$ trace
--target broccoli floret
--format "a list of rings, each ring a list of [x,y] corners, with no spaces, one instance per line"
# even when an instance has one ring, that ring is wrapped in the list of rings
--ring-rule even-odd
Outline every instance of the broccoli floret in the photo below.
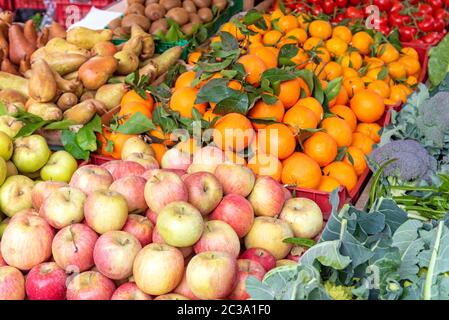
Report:
[[[395,177],[405,182],[425,180],[429,180],[434,174],[437,168],[437,163],[435,159],[431,157],[425,148],[419,143],[413,140],[396,140],[388,143],[374,150],[370,155],[370,159],[380,166],[387,161],[393,159],[398,159],[387,166],[382,174],[387,177]]]
[[[324,288],[329,296],[334,300],[352,300],[352,293],[353,287],[349,287],[340,285],[336,285],[336,284],[330,281],[325,281],[324,284]]]

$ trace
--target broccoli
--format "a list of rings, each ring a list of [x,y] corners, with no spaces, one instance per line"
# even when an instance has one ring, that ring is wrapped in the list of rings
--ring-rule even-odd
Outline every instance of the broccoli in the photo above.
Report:
[[[429,181],[437,170],[437,163],[436,161],[419,142],[412,140],[396,140],[383,145],[372,152],[369,159],[380,166],[387,161],[393,159],[397,159],[384,169],[383,175],[387,177],[394,177],[404,182],[419,181],[424,180]]]
[[[336,284],[330,281],[325,281],[324,284],[324,288],[328,295],[334,300],[352,300],[353,294],[352,296],[352,291],[353,287],[340,285],[336,285]]]

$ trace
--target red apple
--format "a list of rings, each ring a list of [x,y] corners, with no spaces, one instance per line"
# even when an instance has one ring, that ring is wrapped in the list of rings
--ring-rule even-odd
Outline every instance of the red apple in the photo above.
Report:
[[[110,161],[103,164],[100,166],[109,171],[112,176],[114,180],[117,180],[124,177],[133,175],[137,176],[141,176],[146,170],[143,166],[135,162],[131,161],[117,160],[113,160],[115,161]]]
[[[249,276],[253,276],[257,278],[261,282],[266,272],[263,266],[259,263],[255,261],[247,259],[237,259],[238,268],[237,279],[237,283],[232,293],[228,297],[228,299],[235,300],[246,300],[250,298],[250,297],[246,290],[246,281]]]
[[[145,170],[159,168],[159,164],[156,158],[149,154],[136,152],[138,153],[132,153],[121,159],[123,160],[135,162],[139,164],[145,168]]]
[[[161,170],[159,170],[147,180],[144,192],[147,205],[154,211],[158,213],[168,204],[175,201],[188,201],[188,192],[187,188],[179,176],[175,173]]]
[[[173,149],[168,150],[163,156],[161,160],[161,167],[164,169],[170,169],[187,170],[191,163],[192,162],[190,154],[176,148],[171,148]]]
[[[280,214],[285,201],[285,193],[282,185],[271,177],[267,176],[261,176],[257,178],[257,179],[253,189],[248,199],[253,207],[256,216],[263,216],[274,217]]]
[[[170,172],[174,173],[180,177],[181,177],[186,174],[186,172],[185,170],[175,169],[160,169],[154,168],[156,169],[150,169],[144,172],[141,176],[147,180],[148,180],[154,175],[159,172]]]
[[[27,297],[31,300],[64,300],[66,296],[66,284],[67,276],[65,271],[54,262],[47,262],[35,266],[31,269],[26,278],[26,291]]]
[[[128,282],[121,285],[116,289],[111,298],[111,300],[151,300],[151,296],[148,295],[141,291],[134,282]]]
[[[227,252],[212,252],[203,252],[193,257],[188,264],[186,272],[187,282],[188,285],[194,295],[201,299],[222,299],[228,296],[232,291],[236,283],[237,269],[237,260]]]
[[[109,279],[100,273],[95,271],[88,271],[81,273],[72,278],[67,287],[67,300],[110,300],[115,290],[115,285],[112,280]]]
[[[25,296],[25,280],[23,274],[16,268],[9,266],[0,266],[0,300],[24,300]]]
[[[186,269],[183,274],[183,277],[181,281],[178,286],[177,286],[173,292],[177,294],[179,294],[186,297],[187,298],[193,300],[199,300],[199,298],[194,295],[190,289],[187,282]]]
[[[38,211],[39,211],[40,208],[45,199],[55,191],[60,188],[68,186],[67,185],[67,184],[63,182],[51,181],[43,181],[36,183],[32,190],[31,197],[32,195],[32,204],[34,209]]]
[[[184,258],[181,252],[177,249],[168,245],[152,243],[143,248],[138,254],[134,262],[133,271],[134,278],[137,285],[141,290],[147,294],[154,295],[160,295],[168,293],[175,289],[180,282],[181,281],[184,269]]]
[[[109,189],[119,193],[124,196],[127,202],[129,213],[140,213],[145,211],[148,207],[145,201],[144,192],[146,181],[144,178],[137,176],[127,176],[114,181],[111,185]]]
[[[189,202],[194,206],[200,211],[202,215],[206,215],[213,211],[220,202],[223,196],[223,189],[220,183],[214,175],[208,172],[197,172],[192,174],[187,175],[183,180],[187,188],[189,196]]]
[[[148,208],[145,215],[146,215],[147,218],[155,225],[157,222],[157,218],[158,214],[150,209],[151,208]]]
[[[203,171],[205,171],[213,174],[217,166],[222,163],[226,162],[226,156],[224,152],[220,149],[216,147],[212,146],[206,146],[195,152],[193,156],[193,160],[191,165],[189,167],[187,172],[192,173]]]
[[[107,231],[121,230],[125,224],[128,216],[128,208],[126,200],[120,193],[110,190],[98,190],[88,196],[84,206],[84,212],[87,223],[93,230],[100,234],[106,233]]]
[[[152,235],[154,227],[154,224],[146,217],[134,214],[130,214],[125,225],[122,230],[127,232],[131,234],[137,238],[143,247],[148,244],[152,242]]]
[[[93,165],[87,165],[83,166],[76,170],[72,177],[70,182],[70,186],[75,187],[81,190],[88,195],[98,190],[104,190],[109,188],[113,181],[113,178],[109,171],[99,166]]]
[[[126,278],[132,275],[132,269],[134,260],[137,254],[142,248],[140,242],[132,235],[123,231],[109,231],[99,237],[95,245],[93,254],[95,265],[100,273],[113,280],[118,280]]]
[[[284,239],[294,237],[294,235],[288,223],[279,219],[271,217],[257,217],[254,221],[252,228],[245,238],[245,246],[247,249],[254,248],[262,248],[268,250],[277,260],[285,258],[291,250],[292,245],[284,242]]]
[[[97,234],[89,227],[84,224],[73,224],[58,231],[53,241],[52,248],[53,257],[56,263],[63,269],[68,272],[82,272],[88,270],[94,265],[93,254],[94,246],[98,238]]]
[[[209,217],[212,220],[220,220],[225,222],[229,224],[236,232],[239,238],[244,237],[250,230],[254,220],[254,213],[253,208],[250,202],[242,196],[234,194],[227,194],[220,203],[215,209]]]
[[[2,255],[7,264],[22,270],[29,270],[34,266],[46,261],[51,255],[51,248],[54,235],[54,231],[44,219],[38,216],[30,214],[21,214],[11,220],[6,228],[2,237],[1,246]]]
[[[212,220],[205,222],[204,226],[204,230],[202,235],[200,239],[194,246],[194,250],[197,254],[201,252],[211,251],[215,251],[226,252],[234,257],[238,257],[240,250],[240,241],[236,233],[228,223],[218,220]]]
[[[246,197],[250,194],[254,186],[256,178],[254,172],[249,168],[245,166],[233,163],[224,163],[218,165],[215,171],[215,175],[222,185],[223,187],[224,194],[237,194]]]
[[[240,259],[248,259],[257,262],[263,266],[266,271],[268,271],[272,269],[276,266],[276,258],[268,251],[264,249],[260,248],[250,248],[245,251],[240,255]]]
[[[7,265],[2,256],[1,251],[0,252],[0,268],[2,266],[6,266]]]

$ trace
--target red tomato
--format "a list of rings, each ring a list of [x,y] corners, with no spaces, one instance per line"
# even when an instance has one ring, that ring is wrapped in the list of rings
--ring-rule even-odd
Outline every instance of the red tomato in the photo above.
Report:
[[[437,32],[443,32],[441,31],[445,30],[445,24],[444,20],[437,19],[433,19],[434,21],[433,26],[433,30]]]
[[[360,19],[364,17],[363,11],[362,10],[355,7],[348,7],[346,10],[345,14],[345,18],[352,19]]]
[[[333,14],[336,7],[336,5],[334,1],[332,0],[324,0],[322,4],[323,12],[328,15],[329,15]]]
[[[391,7],[390,11],[393,12],[397,12],[399,13],[404,7],[404,6],[400,1],[396,0],[394,0]]]
[[[380,9],[378,10],[385,11],[389,11],[393,5],[391,0],[374,0],[373,3],[375,5]]]
[[[437,42],[438,40],[439,35],[438,32],[430,32],[421,38],[423,42],[429,44],[433,44]]]
[[[317,16],[323,13],[323,10],[321,6],[319,5],[314,5],[311,9],[312,16],[313,15]]]
[[[385,35],[388,35],[391,31],[391,27],[390,27],[387,25],[380,25],[378,29],[378,31]]]
[[[434,22],[435,22],[433,17],[429,15],[425,15],[423,19],[423,20],[418,23],[418,27],[421,31],[425,32],[429,32],[434,30]]]
[[[399,27],[400,41],[404,42],[408,42],[413,41],[415,37],[417,34],[417,30],[415,27],[409,26],[404,26],[400,28]]]
[[[355,6],[359,5],[361,1],[359,0],[349,0],[349,3],[354,6]]]
[[[444,0],[428,0],[428,2],[432,8],[434,10],[440,8],[442,8],[444,4],[443,1]]]
[[[426,3],[420,3],[419,8],[418,6],[418,11],[419,15],[425,16],[427,13],[427,15],[431,15],[433,11],[432,6]]]
[[[345,8],[347,5],[348,1],[346,0],[336,0],[335,3],[339,8]]]

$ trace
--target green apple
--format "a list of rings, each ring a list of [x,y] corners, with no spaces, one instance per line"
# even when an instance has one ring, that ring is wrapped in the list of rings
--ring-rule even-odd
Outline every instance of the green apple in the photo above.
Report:
[[[6,164],[7,170],[7,174],[6,176],[8,177],[16,175],[18,175],[18,171],[16,167],[12,161],[7,161]]]
[[[11,116],[7,115],[2,115],[4,116],[0,116],[0,131],[1,131],[7,134],[10,138],[14,138],[16,134],[20,131],[24,124],[20,121]]]
[[[32,208],[32,190],[34,186],[34,182],[29,178],[25,176],[21,175],[15,175],[17,176],[8,177],[0,188],[0,208],[3,213],[10,217],[14,216],[18,212],[22,210]]]
[[[10,220],[10,218],[8,218],[4,219],[4,220],[0,222],[0,240],[2,236],[4,232],[4,231],[8,225],[8,224]]]
[[[0,157],[1,157],[6,161],[7,161],[11,158],[13,151],[13,143],[11,138],[5,133],[1,131],[0,132]]]
[[[40,174],[41,178],[45,181],[54,181],[69,182],[73,174],[76,170],[78,166],[75,158],[71,154],[66,151],[57,151],[51,155],[46,165],[41,169]]]
[[[7,176],[7,167],[6,163],[4,159],[0,157],[0,184],[1,186],[4,182]]]
[[[51,153],[45,138],[39,135],[29,135],[31,136],[17,138],[14,142],[14,151],[12,159],[18,170],[22,173],[32,173],[37,171],[41,169],[47,162],[49,158]]]

